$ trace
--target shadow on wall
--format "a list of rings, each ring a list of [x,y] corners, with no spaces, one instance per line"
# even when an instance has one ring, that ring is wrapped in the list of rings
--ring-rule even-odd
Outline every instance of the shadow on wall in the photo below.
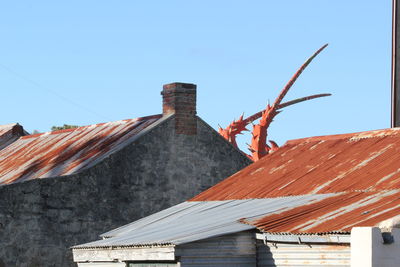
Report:
[[[269,246],[265,245],[261,240],[257,240],[257,266],[265,266],[276,267],[275,261],[273,257],[273,255]]]

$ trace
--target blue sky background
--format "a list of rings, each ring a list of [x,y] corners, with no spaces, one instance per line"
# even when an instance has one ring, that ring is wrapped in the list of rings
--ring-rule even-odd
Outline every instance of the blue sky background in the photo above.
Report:
[[[225,126],[243,113],[250,115],[264,108],[268,101],[272,102],[299,66],[317,49],[325,43],[330,44],[305,71],[285,99],[289,100],[311,94],[329,92],[333,96],[296,105],[288,108],[276,118],[269,131],[269,137],[281,144],[290,139],[312,136],[368,130],[390,127],[391,1],[340,0],[330,1],[313,0],[261,1],[182,1],[173,0],[166,1],[4,1],[0,2],[0,85],[1,91],[0,124],[19,122],[28,130],[48,131],[52,125],[72,124],[83,125],[161,113],[161,89],[163,84],[178,81],[198,84],[198,114],[213,127]],[[250,136],[241,137],[241,143],[250,142]]]

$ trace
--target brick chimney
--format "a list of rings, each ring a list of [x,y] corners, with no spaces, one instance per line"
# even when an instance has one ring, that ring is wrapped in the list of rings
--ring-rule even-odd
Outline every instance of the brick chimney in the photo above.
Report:
[[[163,97],[163,115],[175,114],[175,129],[177,134],[194,135],[198,134],[197,133],[196,102],[196,84],[181,83],[175,82],[176,83],[167,84],[163,86],[163,90],[161,93]]]

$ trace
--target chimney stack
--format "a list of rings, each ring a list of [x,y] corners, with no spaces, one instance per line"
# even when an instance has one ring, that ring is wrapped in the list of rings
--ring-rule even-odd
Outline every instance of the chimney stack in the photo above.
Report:
[[[197,135],[197,128],[196,105],[196,90],[197,86],[194,84],[182,83],[174,82],[176,83],[167,84],[163,86],[163,90],[161,93],[163,97],[163,115],[175,114],[175,130],[177,134],[193,135]]]

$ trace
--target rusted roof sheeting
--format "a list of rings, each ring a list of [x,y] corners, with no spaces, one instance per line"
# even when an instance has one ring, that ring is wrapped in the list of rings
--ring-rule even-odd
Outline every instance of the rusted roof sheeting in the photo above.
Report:
[[[15,122],[14,124],[0,125],[0,137],[2,137],[6,134],[12,132],[12,129],[17,125]]]
[[[177,245],[218,236],[254,229],[255,226],[241,223],[242,218],[251,218],[255,217],[259,218],[268,214],[281,213],[286,211],[292,209],[293,205],[299,206],[316,203],[330,197],[336,194],[321,194],[319,195],[295,196],[291,197],[268,199],[237,200],[219,201],[184,202],[126,225],[103,234],[102,237],[106,239],[77,246],[81,248],[96,247],[123,246],[158,245],[171,244]]]
[[[74,247],[78,248],[128,246],[162,245],[167,244],[177,245],[247,230],[256,229],[265,232],[279,234],[289,234],[325,235],[348,234],[353,226],[377,226],[383,221],[397,216],[400,212],[400,204],[399,189],[383,192],[360,192],[338,193],[295,196],[276,198],[214,201],[187,201],[103,234],[104,239]]]
[[[297,195],[357,191],[375,191],[395,189],[400,189],[400,128],[389,129],[350,134],[307,138],[290,141],[275,152],[258,161],[206,191],[193,198],[192,201],[201,201],[239,199],[264,198]]]
[[[25,131],[24,131],[22,126],[17,123],[13,123],[15,124],[0,125],[0,150],[4,148],[4,147],[17,140],[20,136],[26,135],[29,134]]]
[[[338,193],[332,196],[320,200],[316,202],[311,202],[301,206],[294,203],[291,209],[261,217],[248,220],[244,218],[243,222],[255,226],[261,231],[275,233],[294,233],[301,234],[324,233],[349,233],[352,227],[365,226],[376,226],[384,221],[397,216],[400,214],[400,190],[393,190],[381,192],[358,192]]]
[[[160,115],[146,117],[99,124],[81,127],[73,129],[63,130],[21,137],[13,143],[0,151],[0,185],[8,184],[38,178],[54,177],[59,176],[73,174],[95,164],[112,153],[120,149],[133,140],[138,134],[161,118]]]

